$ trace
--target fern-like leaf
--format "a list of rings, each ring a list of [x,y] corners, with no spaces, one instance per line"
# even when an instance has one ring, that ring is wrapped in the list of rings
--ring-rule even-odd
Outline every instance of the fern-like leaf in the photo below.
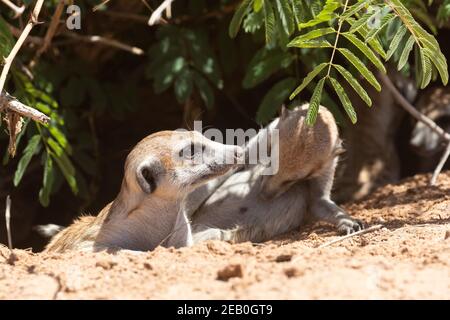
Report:
[[[345,48],[338,48],[339,52],[350,62],[354,65],[354,66],[364,77],[377,91],[381,91],[381,86],[371,71],[365,66],[363,62],[349,50]]]
[[[266,44],[271,44],[273,40],[273,38],[275,27],[275,17],[272,6],[271,2],[268,0],[264,0],[264,4],[263,11],[264,9],[265,31]]]
[[[355,35],[351,33],[343,33],[342,35],[347,39],[361,51],[377,68],[385,73],[386,73],[386,70],[383,63],[381,61],[369,47]]]
[[[310,101],[310,103],[307,114],[306,119],[306,124],[312,126],[316,121],[320,104],[322,95],[322,93],[325,81],[325,77],[320,80],[319,81],[316,86]]]
[[[289,98],[291,100],[307,87],[310,82],[327,66],[328,66],[328,63],[323,63],[319,65],[306,76],[303,81],[301,85],[296,88]]]
[[[407,41],[404,47],[401,55],[399,59],[398,66],[398,70],[401,70],[405,66],[408,61],[409,56],[412,50],[415,43],[415,39],[413,35],[411,35]]]
[[[345,91],[338,81],[332,77],[329,77],[330,81],[340,100],[344,108],[352,123],[355,124],[357,121],[357,116],[355,111],[352,105],[350,100],[345,92]]]
[[[229,30],[229,37],[234,38],[237,34],[240,28],[243,19],[247,11],[251,4],[252,4],[253,0],[244,0],[240,5],[236,11],[230,23]]]
[[[321,23],[329,21],[334,17],[337,15],[333,12],[341,6],[338,0],[327,0],[321,12],[315,16],[315,18],[305,23],[300,23],[298,26],[299,30],[307,27],[311,27]]]
[[[336,69],[346,80],[348,82],[361,98],[369,107],[373,105],[371,99],[366,91],[360,84],[353,76],[352,74],[343,67],[340,65],[335,65],[337,64],[333,65]]]
[[[291,43],[300,44],[303,42],[308,41],[336,32],[335,29],[331,28],[332,27],[328,27],[326,28],[322,28],[313,30],[303,35],[297,37],[292,40]]]
[[[386,56],[386,60],[389,60],[398,48],[398,47],[401,42],[407,31],[407,29],[403,24],[398,30],[391,42],[389,49]]]

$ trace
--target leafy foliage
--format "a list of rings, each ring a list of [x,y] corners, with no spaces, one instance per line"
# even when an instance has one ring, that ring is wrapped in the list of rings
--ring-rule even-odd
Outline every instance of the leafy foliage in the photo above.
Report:
[[[367,86],[382,89],[373,71],[386,72],[385,61],[397,64],[398,69],[409,70],[416,78],[418,87],[424,88],[439,77],[445,85],[448,81],[447,61],[434,37],[450,18],[450,0],[222,0],[218,1],[190,0],[173,2],[173,20],[152,28],[132,24],[127,20],[113,20],[104,28],[105,19],[96,25],[96,15],[80,33],[105,33],[105,29],[126,42],[134,42],[146,50],[147,58],[131,57],[109,48],[96,55],[97,48],[89,43],[71,42],[58,32],[54,40],[55,50],[46,52],[35,62],[36,44],[25,45],[15,60],[6,89],[23,102],[50,116],[52,120],[49,125],[42,125],[26,120],[16,142],[19,153],[18,159],[11,161],[6,152],[3,161],[4,167],[13,172],[13,185],[20,187],[31,173],[36,171],[42,184],[38,194],[41,205],[47,206],[54,195],[65,185],[75,194],[86,199],[95,197],[94,192],[99,173],[100,153],[96,124],[106,116],[119,120],[129,117],[137,108],[137,87],[144,86],[152,87],[155,94],[165,94],[183,107],[197,95],[207,110],[213,110],[223,98],[236,104],[240,97],[257,93],[259,106],[254,118],[260,125],[269,122],[283,103],[297,104],[309,99],[308,124],[314,124],[321,103],[333,112],[338,122],[343,123],[346,116],[353,124],[357,119],[357,113],[349,97],[353,92],[369,107],[373,103],[367,91]],[[0,4],[0,56],[7,57],[16,39],[10,28],[22,29],[24,21],[15,18],[8,8]],[[131,7],[131,16],[149,16],[147,6],[119,0],[105,3],[99,11],[106,12],[118,2],[125,8]],[[41,20],[49,22],[58,1],[46,1]],[[76,2],[88,16],[93,6],[105,2],[101,0],[81,0]],[[43,39],[49,27],[47,23],[37,25],[32,32],[34,37]],[[29,16],[33,0],[22,1],[28,7],[23,17]],[[129,72],[129,66],[138,66],[143,72]],[[154,9],[161,1],[149,0],[149,5]],[[4,143],[8,136],[3,132],[0,137]],[[139,27],[142,33],[133,35]]]
[[[424,89],[430,82],[434,73],[438,72],[444,84],[448,84],[448,68],[446,59],[442,52],[436,39],[419,24],[411,13],[415,13],[419,20],[436,32],[433,20],[427,13],[427,5],[421,1],[407,1],[406,5],[399,0],[377,0],[339,1],[333,0],[319,1],[286,1],[280,0],[275,8],[278,13],[268,25],[266,20],[266,41],[268,48],[273,47],[273,34],[295,35],[287,44],[287,48],[298,48],[303,51],[313,49],[331,51],[328,62],[317,64],[290,96],[290,100],[302,92],[315,77],[321,76],[312,95],[308,120],[311,125],[316,117],[317,104],[323,91],[324,81],[329,80],[352,123],[357,121],[356,113],[344,89],[335,77],[337,74],[342,76],[367,105],[371,106],[371,100],[363,86],[361,86],[352,70],[356,71],[371,85],[377,90],[382,90],[371,68],[364,61],[369,61],[375,68],[385,73],[386,69],[382,60],[397,60],[398,70],[402,69],[408,64],[411,52],[417,52],[420,62],[417,67],[417,76],[419,87]],[[230,35],[235,35],[237,26],[245,14],[251,14],[251,1],[245,1],[245,8],[235,14],[240,16],[230,28]],[[381,38],[387,38],[386,31],[395,25],[398,29],[386,51],[382,44]],[[271,1],[260,1],[258,8],[273,10]],[[345,59],[348,65],[339,65],[335,63],[337,52]],[[246,83],[251,83],[252,79],[258,79],[254,73],[247,73]],[[268,109],[267,105],[269,97],[264,97],[264,109],[260,109],[260,113]],[[297,33],[290,26],[295,20],[297,27]],[[289,22],[286,17],[287,6],[291,15]],[[308,15],[303,12],[304,8],[310,8]],[[447,4],[443,3],[440,11],[445,10]],[[273,98],[274,105],[279,102]],[[281,41],[281,50],[285,50]],[[282,22],[277,23],[277,16]],[[406,6],[410,6],[410,12]],[[433,3],[429,0],[428,5]],[[414,46],[417,50],[413,51]]]

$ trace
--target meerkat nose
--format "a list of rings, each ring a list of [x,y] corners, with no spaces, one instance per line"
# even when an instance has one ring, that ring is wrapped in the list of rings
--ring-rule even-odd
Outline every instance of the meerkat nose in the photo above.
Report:
[[[234,151],[234,159],[237,161],[241,160],[244,156],[244,150],[240,147],[236,147],[236,149]]]

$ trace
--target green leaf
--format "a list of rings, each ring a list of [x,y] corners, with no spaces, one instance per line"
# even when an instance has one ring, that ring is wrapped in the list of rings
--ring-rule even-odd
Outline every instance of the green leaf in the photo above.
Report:
[[[309,48],[330,48],[333,46],[327,40],[319,39],[320,40],[302,41],[299,42],[294,39],[293,41],[287,44],[287,47]]]
[[[71,189],[74,194],[78,194],[78,189],[77,182],[75,176],[76,171],[72,163],[65,152],[57,142],[50,137],[47,142],[51,149],[50,154],[56,162]]]
[[[349,20],[349,22],[351,21],[351,26],[349,30],[350,33],[354,33],[358,31],[359,31],[360,28],[363,28],[367,26],[367,23],[368,19],[373,15],[370,13],[366,13],[357,20],[355,20],[357,21]],[[368,31],[367,32],[368,34]]]
[[[263,5],[263,0],[254,0],[253,5],[253,9],[255,12],[259,12],[262,9]]]
[[[258,109],[256,117],[256,121],[261,124],[264,124],[268,122],[273,118],[276,113],[278,109],[282,104],[289,96],[294,87],[296,82],[295,78],[291,77],[280,81],[273,86],[267,93],[264,97]]]
[[[324,83],[326,78],[325,77],[320,80],[316,86],[310,101],[310,106],[309,106],[306,118],[306,124],[312,126],[316,121],[318,113],[322,95],[322,91],[324,86]]]
[[[350,33],[343,33],[342,35],[347,39],[361,51],[377,68],[385,73],[386,73],[386,69],[385,69],[384,65],[371,49],[362,41],[356,36],[354,34]]]
[[[175,95],[179,103],[181,104],[185,103],[187,99],[191,96],[193,88],[193,81],[192,74],[189,69],[185,68],[179,75],[176,80],[174,86]]]
[[[357,118],[356,113],[352,105],[350,100],[345,92],[343,88],[336,79],[335,79],[331,77],[329,78],[331,82],[331,83],[337,94],[344,108],[352,123],[354,124],[357,122]]]
[[[5,20],[0,16],[0,57],[3,62],[3,57],[5,57],[9,54],[13,47],[14,43],[14,39],[7,24]]]
[[[319,65],[306,76],[303,81],[301,85],[296,88],[294,92],[290,95],[289,99],[291,100],[307,87],[308,84],[322,71],[325,67],[329,65],[328,63],[323,63]]]
[[[264,16],[262,11],[258,11],[260,12],[253,12],[248,15],[245,19],[243,23],[243,28],[246,33],[254,33],[261,28],[264,23]]]
[[[214,95],[213,91],[211,87],[206,79],[196,72],[194,74],[194,82],[198,90],[200,95],[204,102],[206,107],[209,109],[213,108],[214,102]]]
[[[408,61],[409,56],[412,50],[415,43],[415,39],[413,35],[411,35],[407,41],[400,57],[399,60],[397,69],[400,70],[405,66]]]
[[[364,8],[368,6],[369,4],[367,1],[363,0],[362,1],[360,0],[360,1],[352,6],[348,8],[348,9],[345,13],[340,16],[340,20],[343,21],[347,20],[350,17],[354,15],[360,11]]]
[[[48,125],[47,128],[51,134],[58,142],[61,146],[69,155],[72,154],[72,149],[66,137],[62,131],[57,127],[52,125]]]
[[[244,0],[240,5],[236,11],[230,23],[229,30],[229,36],[232,38],[236,37],[243,19],[249,8],[252,2],[252,0]]]
[[[46,207],[49,205],[50,197],[55,178],[55,171],[53,165],[53,161],[51,157],[48,153],[46,153],[45,160],[42,186],[39,192],[39,199],[42,206]]]
[[[352,52],[345,48],[338,48],[339,52],[340,52],[345,56],[347,60],[353,64],[354,66],[364,77],[377,91],[381,91],[381,86],[371,71],[363,64],[359,58],[355,56]]]
[[[271,2],[268,0],[264,0],[264,5],[263,9],[264,9],[265,30],[265,34],[266,44],[269,45],[273,44],[274,39],[275,21],[275,17],[272,6]]]
[[[401,41],[405,35],[407,31],[407,29],[404,25],[400,25],[402,26],[400,27],[392,40],[387,53],[386,60],[389,60],[398,48],[399,45]]]
[[[165,63],[153,73],[154,82],[153,84],[155,93],[159,94],[169,88],[172,84],[175,78],[178,74],[186,65],[186,61],[184,57],[176,57],[176,58]]]
[[[298,26],[299,30],[307,27],[311,27],[321,23],[329,21],[333,19],[336,15],[334,11],[341,6],[338,0],[327,0],[321,12],[317,15],[311,20],[305,23],[300,23]]]
[[[415,37],[415,41],[417,41],[419,46],[422,48],[430,50],[432,59],[431,60],[437,69],[441,77],[443,84],[446,85],[449,79],[448,67],[446,58],[440,49],[439,44],[436,39],[421,26],[416,21],[412,16],[408,9],[404,5],[401,0],[390,0],[385,3],[392,8],[397,16],[399,16],[403,23]]]
[[[299,36],[295,38],[290,42],[291,46],[297,46],[306,41],[308,41],[327,35],[332,33],[336,33],[335,29],[330,27],[326,27],[328,28],[322,28],[313,30],[303,35]]]
[[[289,5],[289,1],[283,0],[275,0],[278,13],[279,16],[281,20],[282,25],[286,34],[290,35],[294,32],[295,28],[293,13],[291,8]]]
[[[366,37],[366,40],[367,42],[376,37],[388,24],[392,22],[392,20],[396,18],[397,17],[391,14],[387,14],[381,18],[381,21],[379,26],[368,26],[368,27],[370,30]],[[369,24],[370,22],[370,18],[368,22]]]
[[[289,52],[284,52],[276,49],[270,50],[263,48],[258,51],[249,63],[247,71],[242,83],[243,87],[247,89],[254,87],[262,82],[268,78],[273,74],[281,69],[286,68],[291,65],[295,58],[296,57]]]
[[[369,96],[366,91],[360,84],[353,76],[352,74],[343,67],[335,64],[333,65],[337,70],[347,81],[358,94],[361,98],[369,107],[372,106],[372,102],[370,97]]]
[[[29,140],[27,145],[23,152],[23,154],[19,162],[16,170],[15,173],[13,181],[14,186],[18,186],[31,160],[31,159],[39,150],[41,140],[41,136],[38,134],[36,135],[35,135]]]
[[[432,57],[429,57],[424,49],[420,49],[419,52],[420,57],[421,73],[422,77],[421,78],[420,84],[420,88],[423,89],[430,83],[432,76],[432,63],[431,61]]]

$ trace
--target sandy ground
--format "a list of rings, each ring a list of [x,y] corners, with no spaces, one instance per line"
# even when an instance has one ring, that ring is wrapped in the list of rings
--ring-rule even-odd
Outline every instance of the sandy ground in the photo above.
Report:
[[[345,206],[351,214],[363,220],[369,225],[384,224],[384,228],[319,249],[318,246],[338,238],[332,228],[326,225],[308,226],[300,230],[263,244],[246,243],[233,245],[222,242],[208,242],[194,247],[177,250],[162,248],[138,255],[123,253],[112,255],[105,253],[92,254],[80,253],[52,254],[34,254],[28,251],[15,250],[15,259],[6,247],[0,247],[0,299],[178,299],[354,299],[404,299],[409,298],[450,299],[450,171],[441,176],[438,187],[427,187],[428,176],[418,176],[396,185],[387,186],[377,191],[367,199]]]

